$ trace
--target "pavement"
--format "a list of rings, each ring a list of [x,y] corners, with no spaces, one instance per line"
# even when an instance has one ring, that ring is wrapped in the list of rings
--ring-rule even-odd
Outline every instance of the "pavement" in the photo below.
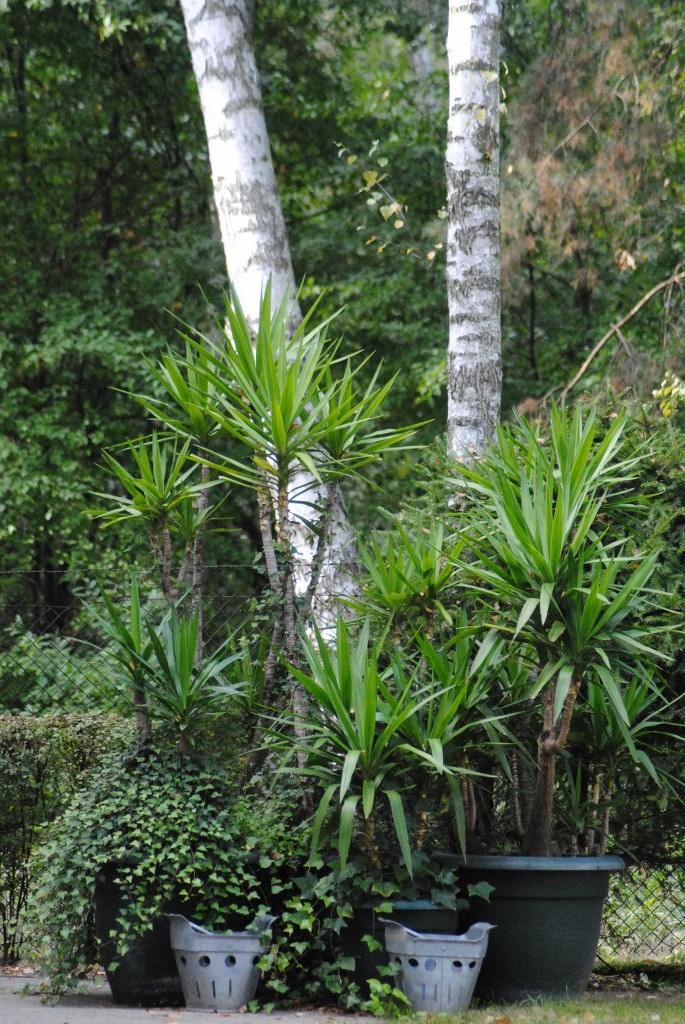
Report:
[[[77,991],[61,997],[54,1003],[47,1002],[40,989],[40,978],[33,976],[0,976],[0,1024],[186,1024],[197,1023],[203,1016],[212,1021],[224,1018],[240,1018],[240,1013],[215,1013],[208,1011],[164,1008],[146,1009],[120,1006],[113,1003],[109,987],[104,979],[86,983]],[[277,1011],[266,1013],[244,1014],[246,1024],[342,1024],[346,1019],[358,1024],[378,1024],[376,1017],[357,1015],[347,1017],[335,1008]]]

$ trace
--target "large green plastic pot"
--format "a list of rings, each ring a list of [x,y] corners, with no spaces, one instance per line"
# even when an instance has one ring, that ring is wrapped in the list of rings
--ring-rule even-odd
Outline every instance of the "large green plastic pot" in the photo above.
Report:
[[[440,860],[457,869],[460,891],[464,892],[468,884],[484,881],[495,887],[488,901],[472,897],[464,919],[466,926],[482,920],[497,925],[490,935],[489,950],[478,980],[475,996],[486,1002],[515,1002],[538,997],[582,994],[587,988],[595,960],[601,925],[603,904],[608,891],[610,873],[625,868],[624,862],[618,856],[588,857],[457,856],[445,855]]]

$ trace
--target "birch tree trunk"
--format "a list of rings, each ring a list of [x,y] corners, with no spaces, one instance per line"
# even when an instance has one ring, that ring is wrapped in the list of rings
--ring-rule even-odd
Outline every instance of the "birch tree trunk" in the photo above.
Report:
[[[252,43],[252,4],[246,0],[180,0],[206,130],[215,202],[229,279],[235,287],[246,316],[256,325],[261,296],[267,279],[271,276],[273,304],[278,305],[287,289],[295,300],[296,290],[285,224],[279,198],[263,110],[260,81]]]
[[[449,71],[449,106],[446,170],[448,196],[447,279],[449,314],[449,336],[447,366],[448,406],[447,438],[450,451],[457,459],[468,460],[482,451],[493,434],[499,416],[501,393],[499,158],[499,44],[502,0],[450,0],[447,44]]]
[[[253,46],[253,0],[180,0],[207,136],[214,195],[228,274],[249,322],[256,327],[261,296],[267,281],[271,279],[273,307],[278,305],[286,292],[292,297],[292,329],[301,321],[285,222],[283,216],[264,117],[260,81]],[[307,594],[317,543],[309,524],[316,522],[316,508],[330,507],[330,501],[320,494],[312,479],[301,472],[293,482],[288,518],[294,551],[296,592],[300,598]],[[337,558],[326,557],[315,600],[309,602],[320,625],[330,624],[335,595],[349,592],[351,584],[350,566],[355,562],[354,540],[340,505],[327,544]]]

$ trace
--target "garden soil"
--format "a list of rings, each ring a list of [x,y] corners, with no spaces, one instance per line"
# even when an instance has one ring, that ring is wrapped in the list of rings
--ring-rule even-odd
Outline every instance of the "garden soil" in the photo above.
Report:
[[[205,1018],[209,1021],[240,1017],[239,1013],[210,1013],[180,1009],[147,1009],[125,1007],[113,1004],[108,985],[104,979],[84,984],[79,991],[64,996],[55,1003],[44,1002],[40,992],[40,978],[17,975],[0,975],[0,1024],[193,1024],[197,1024]],[[308,1009],[276,1012],[269,1014],[245,1014],[247,1024],[340,1024],[345,1016],[330,1009]],[[354,1024],[378,1023],[376,1018],[353,1015]]]

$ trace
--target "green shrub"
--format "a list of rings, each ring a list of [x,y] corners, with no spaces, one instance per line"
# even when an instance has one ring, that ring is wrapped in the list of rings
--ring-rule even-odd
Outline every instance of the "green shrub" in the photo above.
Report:
[[[121,745],[128,728],[121,720],[109,716],[91,715],[50,715],[42,718],[0,715],[0,958],[3,963],[17,961],[26,942],[25,911],[32,884],[30,857],[41,826],[55,817],[65,805],[83,772],[92,768],[105,752]]]
[[[40,877],[32,899],[31,922],[36,936],[40,936],[39,954],[57,989],[69,983],[97,960],[93,923],[93,896],[98,877],[105,868],[123,895],[123,906],[114,937],[118,956],[125,954],[137,937],[149,930],[172,898],[191,903],[194,918],[211,929],[244,928],[260,910],[270,908],[281,868],[303,847],[285,809],[271,813],[255,799],[235,796],[239,774],[221,765],[183,755],[160,741],[137,746],[107,759],[47,832],[34,861]]]

